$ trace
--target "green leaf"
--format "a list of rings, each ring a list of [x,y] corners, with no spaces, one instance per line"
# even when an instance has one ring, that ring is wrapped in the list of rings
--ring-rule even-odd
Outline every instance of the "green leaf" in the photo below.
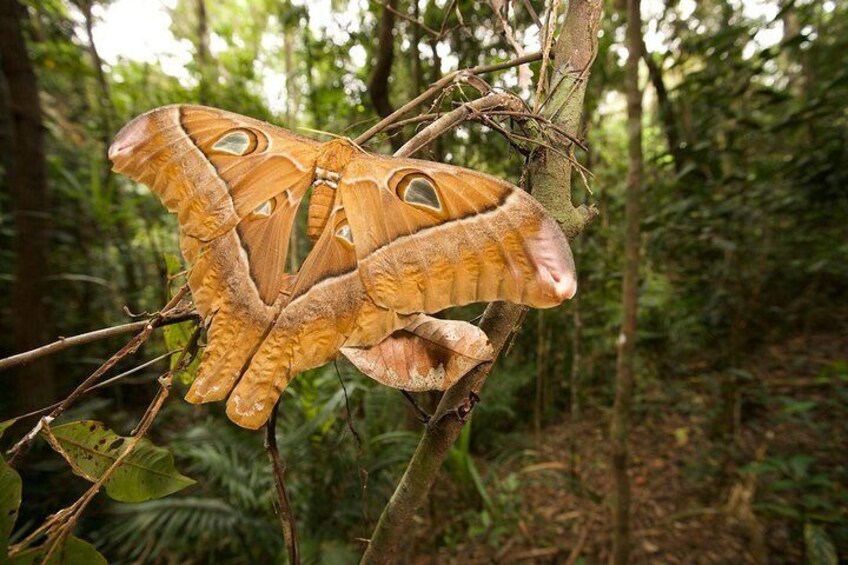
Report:
[[[1,439],[3,435],[6,429],[7,429],[16,423],[17,419],[18,418],[14,418],[12,419],[11,419],[0,422],[0,437]]]
[[[807,565],[837,565],[838,561],[835,545],[824,528],[818,525],[810,523],[806,523],[804,527],[804,535],[806,558]]]
[[[192,321],[188,321],[177,324],[173,324],[165,327],[163,333],[165,343],[168,351],[180,350],[186,347],[194,333],[196,327],[196,322]],[[194,380],[200,361],[200,356],[196,354],[191,363],[182,371],[177,374],[178,377],[183,384],[191,384]],[[176,368],[180,358],[179,354],[171,355],[170,362],[170,366],[172,370]]]
[[[47,564],[52,565],[108,565],[107,561],[91,544],[73,536],[68,536],[61,546],[55,550]],[[43,557],[48,549],[47,544],[22,551],[9,561],[9,565],[33,565],[42,563]]]
[[[8,541],[16,520],[21,502],[22,492],[22,481],[17,472],[0,457],[0,558],[4,558],[8,553]],[[0,428],[1,435],[5,428]]]
[[[134,450],[111,475],[105,483],[106,493],[115,500],[123,502],[140,502],[163,497],[192,485],[195,481],[182,475],[174,468],[173,457],[167,450],[156,446],[146,439],[142,439]],[[120,455],[130,438],[120,436],[105,427],[102,423],[94,421],[79,421],[52,428],[52,438],[45,434],[52,447],[66,459],[76,473],[93,482],[100,478],[107,468],[111,466]]]

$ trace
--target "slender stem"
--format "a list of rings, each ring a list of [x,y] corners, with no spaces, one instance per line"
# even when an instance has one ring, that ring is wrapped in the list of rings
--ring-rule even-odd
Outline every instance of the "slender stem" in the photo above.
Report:
[[[300,565],[300,560],[296,523],[284,479],[286,468],[280,457],[276,438],[276,424],[279,401],[272,411],[266,426],[265,448],[269,457],[279,506],[278,515],[283,533],[291,565]]]
[[[13,355],[0,360],[0,372],[16,366],[29,363],[39,358],[51,355],[70,348],[98,341],[109,339],[116,336],[140,331],[151,321],[141,320],[134,322],[100,329],[66,338],[62,337],[51,343],[29,351]],[[187,312],[176,316],[169,316],[156,324],[157,328],[197,318],[196,314],[192,312]]]

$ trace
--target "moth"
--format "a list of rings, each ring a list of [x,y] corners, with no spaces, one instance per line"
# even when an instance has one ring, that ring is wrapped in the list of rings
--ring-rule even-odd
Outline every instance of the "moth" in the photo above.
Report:
[[[260,121],[217,109],[191,105],[172,105],[155,109],[134,119],[120,131],[109,150],[114,170],[148,186],[179,220],[181,251],[189,267],[188,281],[196,307],[207,329],[207,343],[196,378],[185,397],[192,404],[227,399],[227,416],[238,425],[254,430],[262,426],[293,376],[326,363],[342,352],[367,375],[389,386],[410,391],[445,390],[470,369],[493,356],[486,334],[468,322],[438,320],[427,315],[458,305],[484,301],[508,301],[540,308],[552,307],[575,295],[576,283],[572,254],[559,226],[531,196],[511,184],[472,170],[427,161],[374,155],[341,138],[322,143]],[[315,245],[296,274],[285,271],[288,247],[296,212],[310,189],[307,230]]]

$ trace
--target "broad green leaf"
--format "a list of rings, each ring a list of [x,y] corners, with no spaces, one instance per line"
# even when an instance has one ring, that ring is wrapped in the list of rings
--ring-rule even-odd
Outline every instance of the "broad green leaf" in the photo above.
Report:
[[[17,472],[0,456],[0,560],[8,554],[8,540],[16,520],[22,496],[22,481]],[[2,436],[4,427],[0,432]]]
[[[111,475],[105,484],[107,494],[113,499],[123,502],[140,502],[166,496],[194,484],[193,480],[180,474],[175,468],[172,455],[166,450],[156,446],[146,439],[142,439],[136,448]],[[53,440],[45,433],[53,448],[66,459],[77,474],[93,482],[97,480],[119,457],[130,438],[120,436],[105,427],[102,423],[94,421],[79,421],[52,428]]]
[[[46,565],[108,565],[107,561],[91,544],[73,536],[69,536],[55,551]],[[9,561],[9,565],[34,565],[41,564],[48,547],[44,545],[22,551]]]
[[[837,565],[838,561],[835,545],[824,528],[818,525],[810,523],[806,523],[804,527],[804,537],[806,557],[806,563],[809,565]]]

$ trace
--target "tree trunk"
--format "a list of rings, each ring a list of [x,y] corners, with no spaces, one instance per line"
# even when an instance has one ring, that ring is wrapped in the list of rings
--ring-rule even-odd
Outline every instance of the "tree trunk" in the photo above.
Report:
[[[580,342],[582,327],[582,322],[580,310],[580,296],[579,293],[572,299],[571,307],[572,311],[572,361],[569,380],[570,396],[570,415],[573,422],[580,418],[580,399],[579,394],[580,390],[579,386],[581,361]],[[580,282],[578,276],[578,288],[580,288]],[[575,247],[579,249],[579,242]],[[574,254],[579,256],[579,252]]]
[[[628,434],[632,397],[637,316],[640,248],[640,198],[642,179],[642,94],[639,87],[638,70],[642,47],[640,0],[628,0],[626,38],[629,53],[626,66],[626,86],[628,121],[628,149],[629,159],[626,200],[626,219],[625,263],[622,293],[622,324],[618,342],[618,353],[616,366],[615,397],[611,426],[612,468],[615,492],[613,499],[613,546],[611,562],[620,565],[628,562],[630,543],[629,537],[630,529],[630,485],[628,475]]]
[[[205,0],[196,0],[197,34],[197,63],[199,71],[198,94],[198,99],[201,104],[209,105],[210,101],[210,84],[209,61],[208,38],[208,21],[206,9]]]
[[[368,83],[368,92],[375,109],[380,117],[384,118],[394,111],[390,101],[389,76],[390,78],[394,56],[394,47],[393,32],[395,20],[395,15],[394,11],[397,7],[397,0],[388,0],[383,9],[378,31],[377,46],[377,54]],[[398,150],[403,144],[402,136],[398,133],[390,135],[390,141],[393,152]]]
[[[383,510],[361,563],[398,563],[402,549],[408,541],[408,534],[415,515],[421,507],[450,448],[459,436],[465,422],[456,417],[456,408],[466,405],[473,394],[479,393],[492,366],[492,361],[479,366],[446,391],[391,499]],[[578,135],[582,103],[589,74],[589,66],[594,58],[594,48],[601,11],[601,0],[571,0],[558,42],[554,48],[556,68],[550,84],[555,85],[549,97],[548,116],[572,135]],[[584,208],[579,210],[571,204],[570,195],[571,168],[567,158],[552,151],[539,151],[530,167],[530,183],[537,198],[548,210],[559,209],[568,220],[561,226],[568,235],[576,235],[591,219],[592,213]],[[480,325],[488,336],[497,355],[519,323],[527,308],[507,303],[495,303],[487,308]]]
[[[658,113],[662,127],[673,162],[676,174],[683,170],[685,160],[680,141],[674,108],[667,91],[661,68],[647,51],[643,43],[641,47],[644,61],[648,70],[648,75],[657,97]]]
[[[28,55],[23,30],[26,10],[17,0],[0,0],[0,64],[8,87],[7,110],[11,124],[13,142],[9,148],[8,184],[14,217],[15,234],[13,247],[16,261],[12,290],[11,312],[15,346],[18,351],[30,350],[46,342],[48,334],[48,317],[45,305],[45,278],[48,273],[48,219],[50,214],[41,107],[36,76]],[[24,411],[48,404],[54,400],[53,366],[48,356],[18,369],[12,393],[18,409]]]
[[[412,90],[410,94],[410,98],[414,98],[422,92],[424,85],[424,77],[419,45],[422,39],[422,33],[420,25],[412,24],[412,41],[410,50],[411,70],[412,79],[411,84]],[[413,11],[412,16],[416,21],[420,21],[420,15],[419,0],[412,0],[412,5]]]
[[[296,80],[297,71],[294,59],[294,35],[290,28],[286,27],[283,31],[284,43],[284,57],[286,81],[286,126],[293,130],[297,124],[298,113],[299,109],[299,95]]]
[[[96,174],[100,180],[100,191],[110,195],[115,212],[115,217],[120,218],[123,205],[121,194],[117,186],[113,192],[111,167],[107,156],[114,134],[115,110],[112,102],[110,86],[94,39],[93,30],[92,0],[79,0],[75,3],[83,14],[88,45],[87,47],[96,79],[98,96],[97,107],[100,123],[101,158],[96,161],[99,171],[92,171],[92,179]],[[132,235],[126,222],[117,221],[114,226],[118,236],[114,241],[120,252],[121,261],[126,283],[126,296],[130,298],[136,297],[141,286],[131,248]]]

